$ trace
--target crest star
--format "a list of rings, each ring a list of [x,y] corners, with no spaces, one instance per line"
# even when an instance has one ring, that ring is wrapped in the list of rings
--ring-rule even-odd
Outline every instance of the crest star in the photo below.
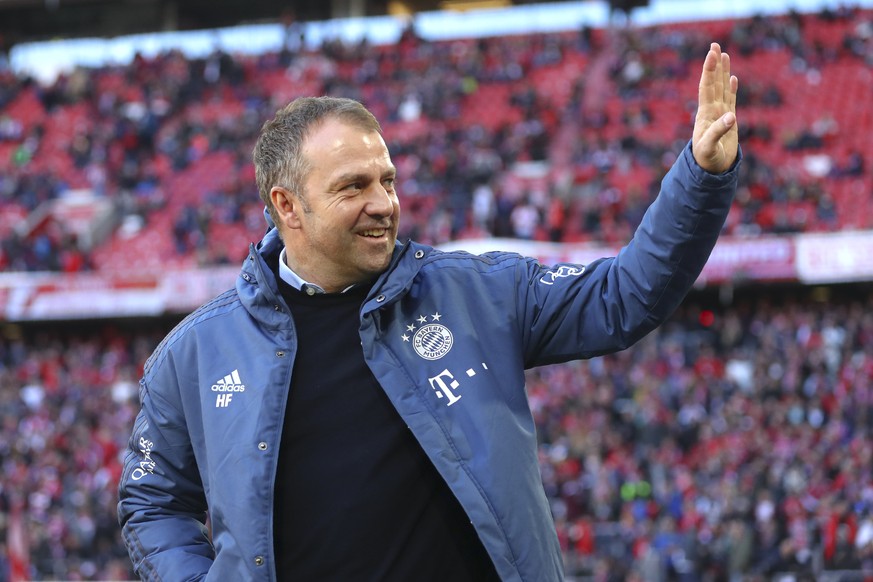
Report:
[[[433,322],[434,321],[440,321],[440,318],[443,316],[438,312],[432,315]]]
[[[411,325],[407,325],[407,330],[410,331],[414,331],[415,329],[415,325],[413,324],[409,324]]]
[[[427,319],[426,316],[421,315],[418,319],[417,321],[418,321],[421,323],[426,323]]]
[[[409,336],[405,334],[404,333],[401,337],[404,342],[409,342]]]

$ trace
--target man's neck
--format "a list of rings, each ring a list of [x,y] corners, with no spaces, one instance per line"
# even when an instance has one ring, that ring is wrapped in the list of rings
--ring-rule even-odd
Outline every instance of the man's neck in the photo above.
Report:
[[[330,291],[317,284],[305,280],[290,267],[287,260],[287,247],[283,247],[279,256],[279,275],[281,279],[296,289],[305,292],[309,295],[326,293]],[[353,284],[340,289],[338,292],[344,293],[353,288],[357,284]]]

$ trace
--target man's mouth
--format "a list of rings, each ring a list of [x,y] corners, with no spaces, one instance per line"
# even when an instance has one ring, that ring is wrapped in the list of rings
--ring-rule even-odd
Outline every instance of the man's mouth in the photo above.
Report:
[[[375,238],[380,238],[387,233],[387,228],[379,228],[377,229],[368,229],[360,232],[360,236]]]

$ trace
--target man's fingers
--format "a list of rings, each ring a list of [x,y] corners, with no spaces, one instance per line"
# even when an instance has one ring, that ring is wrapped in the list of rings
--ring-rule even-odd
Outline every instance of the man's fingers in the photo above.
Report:
[[[699,100],[701,104],[730,103],[734,93],[735,89],[730,72],[730,58],[727,53],[723,53],[719,44],[713,41],[705,58],[699,86]]]
[[[721,53],[720,60],[722,73],[721,77],[722,81],[722,94],[726,103],[730,102],[731,77],[730,70],[730,56],[726,53]]]
[[[718,149],[717,144],[722,137],[729,132],[736,122],[736,115],[732,112],[727,112],[718,119],[713,121],[702,134],[699,145],[702,153],[708,157]]]
[[[732,111],[736,112],[736,107],[738,87],[739,82],[737,77],[732,75],[729,80],[730,94],[729,104]]]
[[[722,100],[724,96],[725,87],[727,87],[725,75],[725,56],[721,51],[720,46],[716,43],[712,43],[709,51],[715,55],[714,59],[716,64],[715,73],[713,76],[713,98],[716,100]]]
[[[699,84],[699,100],[702,102],[710,102],[715,96],[716,89],[715,86],[715,79],[718,75],[718,70],[720,62],[719,51],[717,43],[713,43],[705,58]]]

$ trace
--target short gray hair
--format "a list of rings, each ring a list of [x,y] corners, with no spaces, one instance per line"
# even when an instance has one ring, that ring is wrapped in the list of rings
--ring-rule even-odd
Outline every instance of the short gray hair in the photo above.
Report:
[[[336,119],[369,131],[381,132],[381,127],[377,119],[359,102],[351,99],[322,96],[318,97],[302,97],[294,100],[277,112],[274,118],[264,123],[253,151],[256,181],[260,196],[274,222],[278,224],[278,216],[270,198],[271,189],[276,186],[285,187],[306,204],[302,196],[304,183],[312,164],[302,153],[304,141],[317,126],[329,119]]]

